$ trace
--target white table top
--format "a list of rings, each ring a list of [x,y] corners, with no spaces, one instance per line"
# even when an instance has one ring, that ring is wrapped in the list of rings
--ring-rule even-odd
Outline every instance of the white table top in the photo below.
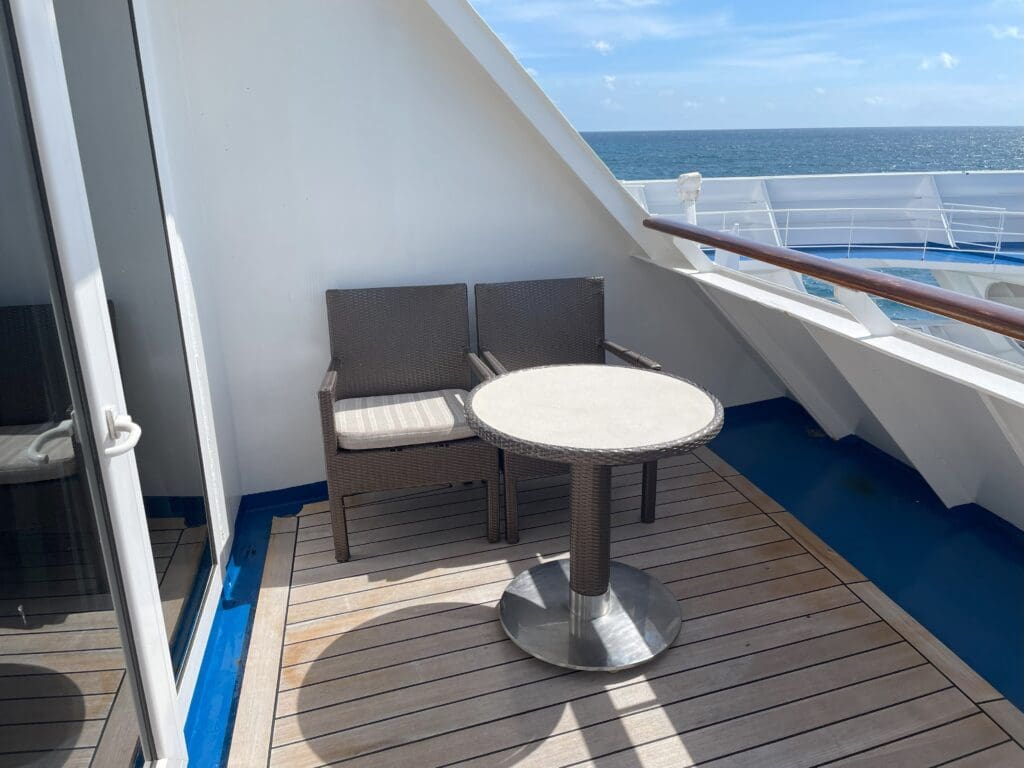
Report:
[[[561,365],[520,370],[486,382],[473,391],[466,409],[470,423],[483,438],[512,450],[522,446],[520,453],[559,460],[554,454],[579,452],[582,459],[588,452],[643,453],[658,445],[669,449],[675,443],[684,451],[687,441],[712,427],[716,432],[721,420],[721,407],[715,399],[693,384],[672,376],[646,370],[609,365]]]

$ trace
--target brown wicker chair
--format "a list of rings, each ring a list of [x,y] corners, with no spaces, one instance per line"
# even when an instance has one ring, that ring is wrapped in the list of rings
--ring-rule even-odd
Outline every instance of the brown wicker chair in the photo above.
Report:
[[[604,338],[604,280],[600,277],[590,277],[479,284],[475,286],[478,347],[487,365],[497,374],[528,367],[557,364],[604,364],[607,351],[633,365],[653,370],[661,370],[661,364]],[[506,515],[506,539],[513,544],[518,539],[517,483],[525,479],[569,472],[566,465],[505,452],[504,459]],[[657,462],[643,464],[641,521],[654,522]]]
[[[472,372],[485,379],[493,375],[470,350],[466,284],[341,290],[326,292],[331,361],[318,393],[334,541],[337,561],[350,559],[344,498],[357,493],[483,479],[487,490],[487,540],[499,541],[499,450],[475,437],[466,424],[459,399],[472,385]]]

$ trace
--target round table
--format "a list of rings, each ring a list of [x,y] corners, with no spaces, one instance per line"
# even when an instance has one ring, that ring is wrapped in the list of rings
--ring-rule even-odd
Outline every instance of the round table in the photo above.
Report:
[[[613,671],[632,667],[652,659],[674,641],[682,624],[677,601],[665,586],[642,571],[610,560],[610,483],[612,466],[641,463],[687,452],[710,441],[720,431],[724,416],[718,399],[684,379],[652,371],[608,365],[560,365],[519,370],[493,379],[474,389],[465,403],[468,422],[480,437],[507,451],[571,465],[570,558],[544,563],[518,575],[505,590],[498,607],[503,629],[520,648],[540,659],[566,668]]]

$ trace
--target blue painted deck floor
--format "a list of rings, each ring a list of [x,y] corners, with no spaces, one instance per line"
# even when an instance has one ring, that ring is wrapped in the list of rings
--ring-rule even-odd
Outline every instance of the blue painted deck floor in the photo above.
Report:
[[[804,523],[995,686],[1020,709],[1024,705],[1024,533],[981,507],[971,505],[950,509],[944,506],[917,472],[857,438],[831,441],[800,406],[786,398],[727,409],[724,429],[711,448]]]

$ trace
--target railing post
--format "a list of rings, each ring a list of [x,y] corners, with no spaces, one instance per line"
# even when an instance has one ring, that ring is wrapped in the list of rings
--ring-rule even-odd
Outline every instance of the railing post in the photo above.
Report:
[[[993,262],[994,262],[1001,248],[1002,239],[1005,226],[1005,211],[1000,211],[998,219],[998,227],[996,235],[995,247],[993,253]]]
[[[855,209],[851,209],[850,214],[850,220],[848,236],[847,258],[851,258],[853,236],[856,211]]]
[[[858,321],[874,336],[885,336],[892,335],[895,331],[896,326],[888,316],[883,312],[869,295],[861,291],[853,290],[836,285],[833,290],[836,300],[846,306]]]

